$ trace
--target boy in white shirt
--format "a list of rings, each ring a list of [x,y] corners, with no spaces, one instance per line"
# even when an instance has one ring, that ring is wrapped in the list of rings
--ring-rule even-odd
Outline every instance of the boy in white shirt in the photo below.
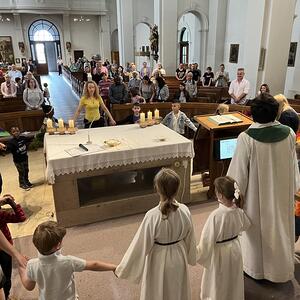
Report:
[[[21,280],[25,288],[30,291],[34,289],[36,284],[39,286],[39,300],[50,300],[54,299],[65,300],[72,300],[79,299],[75,287],[74,272],[80,272],[85,270],[98,271],[114,271],[116,267],[115,265],[106,263],[99,261],[88,261],[72,256],[63,256],[61,253],[62,241],[66,233],[66,229],[53,221],[48,221],[39,225],[35,230],[33,237],[33,242],[39,253],[38,258],[35,258],[28,261],[26,269],[20,267],[19,270]]]

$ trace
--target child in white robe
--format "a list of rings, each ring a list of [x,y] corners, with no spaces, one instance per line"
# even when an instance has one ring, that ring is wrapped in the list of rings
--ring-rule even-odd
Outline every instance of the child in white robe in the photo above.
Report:
[[[188,269],[188,264],[192,265],[196,265],[196,245],[193,226],[190,211],[184,204],[178,203],[175,199],[180,183],[180,178],[172,169],[162,169],[155,177],[154,181],[155,187],[160,197],[160,204],[147,212],[135,236],[121,262],[118,266],[115,272],[117,277],[127,279],[137,283],[142,279],[141,293],[140,300],[191,300],[191,296]]]
[[[238,235],[243,231],[247,230],[250,225],[249,219],[241,208],[241,196],[236,182],[231,178],[227,176],[217,178],[214,183],[216,196],[219,203],[219,207],[211,213],[203,228],[199,245],[197,247],[197,257],[198,263],[204,267],[201,286],[201,300],[244,300],[244,288],[243,267],[242,254]]]

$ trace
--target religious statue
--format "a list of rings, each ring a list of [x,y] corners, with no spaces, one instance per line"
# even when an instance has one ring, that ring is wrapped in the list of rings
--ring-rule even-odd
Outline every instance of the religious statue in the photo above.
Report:
[[[159,57],[158,54],[159,49],[158,44],[159,46],[159,41],[158,26],[154,24],[154,26],[152,27],[150,27],[150,37],[149,39],[151,44],[150,45],[151,49],[151,53],[155,61],[157,62]]]

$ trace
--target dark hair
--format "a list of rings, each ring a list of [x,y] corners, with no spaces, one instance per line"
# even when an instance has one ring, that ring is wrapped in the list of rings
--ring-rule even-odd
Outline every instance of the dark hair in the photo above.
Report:
[[[135,102],[133,105],[133,107],[141,107],[141,106],[139,102]]]
[[[101,77],[105,76],[109,76],[104,72],[101,72],[100,75]]]
[[[157,80],[157,84],[160,89],[165,85],[165,80],[161,77],[157,77],[156,82]]]
[[[251,103],[251,112],[253,119],[254,122],[257,122],[263,124],[267,123],[272,122],[276,119],[278,113],[279,105],[277,101],[271,95],[266,93],[262,93],[262,94],[255,98]]]
[[[133,97],[139,95],[140,95],[139,90],[138,88],[134,88],[130,89],[130,90],[132,98]]]
[[[52,106],[50,105],[42,104],[41,106],[44,113],[47,114],[48,114],[54,110]]]
[[[180,178],[176,172],[174,170],[166,168],[162,168],[156,175],[154,179],[154,184],[155,188],[163,199],[163,201],[160,205],[160,209],[163,215],[168,216],[171,211],[175,211],[178,209],[178,205],[174,202],[174,198],[176,195],[178,191],[180,184]]]
[[[148,82],[149,84],[150,80],[150,79],[148,75],[145,75],[142,80],[144,80]]]
[[[211,67],[207,67],[207,71],[208,70],[212,71],[212,68]]]
[[[234,201],[234,202],[238,207],[242,207],[242,196],[239,192],[239,194],[238,198],[235,198],[235,180],[228,176],[224,176],[226,177],[220,177],[216,178],[214,182],[215,190],[226,198],[226,199]]]
[[[181,103],[179,99],[173,99],[172,104],[181,104]]]
[[[34,232],[33,237],[33,243],[39,252],[40,253],[44,255],[47,255],[51,254],[52,249],[60,243],[64,237],[66,233],[66,229],[63,227],[58,225],[58,223],[53,221],[48,221],[42,223],[38,225]]]
[[[264,87],[266,88],[266,93],[270,93],[270,90],[268,85],[266,84],[261,84],[260,89],[261,92],[261,88]]]
[[[16,83],[18,83],[22,80],[21,79],[20,77],[16,77],[15,80]]]
[[[225,67],[223,63],[219,65],[221,66],[220,67],[222,66]]]

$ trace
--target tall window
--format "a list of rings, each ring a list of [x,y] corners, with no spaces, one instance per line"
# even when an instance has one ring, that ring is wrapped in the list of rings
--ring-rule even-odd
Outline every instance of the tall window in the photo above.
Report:
[[[187,27],[183,27],[180,34],[180,63],[187,64],[188,64],[189,60],[189,41],[188,32],[186,28]]]

